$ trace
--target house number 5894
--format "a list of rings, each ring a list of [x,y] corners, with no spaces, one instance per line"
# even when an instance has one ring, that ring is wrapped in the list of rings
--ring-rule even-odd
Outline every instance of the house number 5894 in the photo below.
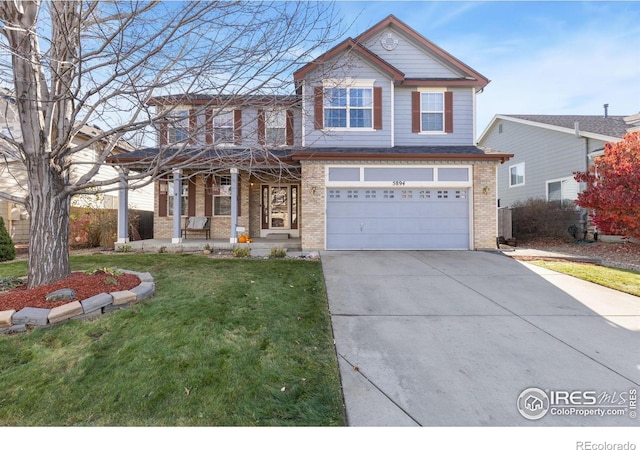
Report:
[[[394,181],[391,183],[395,186],[403,186],[405,185],[405,181]]]

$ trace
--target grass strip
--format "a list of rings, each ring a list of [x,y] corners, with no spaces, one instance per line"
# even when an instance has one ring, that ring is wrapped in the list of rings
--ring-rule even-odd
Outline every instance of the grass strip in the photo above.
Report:
[[[534,260],[529,262],[538,266],[569,275],[610,288],[636,296],[640,296],[640,273],[633,271],[581,263],[560,261]]]

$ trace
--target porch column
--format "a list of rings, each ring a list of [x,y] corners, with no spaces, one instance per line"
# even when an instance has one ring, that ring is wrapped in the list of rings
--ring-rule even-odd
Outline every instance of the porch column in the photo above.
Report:
[[[117,221],[117,244],[124,244],[129,242],[128,221],[128,184],[127,175],[128,173],[126,169],[119,170],[118,210]]]
[[[177,169],[173,171],[173,225],[172,243],[176,244],[182,242],[181,228],[182,202],[182,181],[181,177],[182,173],[180,169]]]
[[[231,226],[230,243],[237,243],[237,229],[236,231],[238,220],[238,168],[230,168],[231,178]]]

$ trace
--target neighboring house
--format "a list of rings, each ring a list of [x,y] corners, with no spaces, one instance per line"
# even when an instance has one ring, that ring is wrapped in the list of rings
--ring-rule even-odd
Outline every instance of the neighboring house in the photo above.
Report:
[[[598,116],[580,115],[496,115],[482,134],[478,142],[478,146],[501,152],[508,152],[514,155],[509,162],[498,169],[498,201],[500,207],[508,207],[519,201],[523,201],[530,198],[542,198],[550,201],[563,200],[574,201],[583,187],[574,179],[573,174],[578,171],[586,171],[592,164],[595,157],[603,154],[605,142],[619,142],[625,134],[640,128],[640,114],[629,116],[609,116],[605,111],[605,115]]]
[[[24,165],[16,155],[12,155],[10,150],[3,148],[3,160],[0,164],[0,191],[19,197],[26,198],[27,194],[27,175]],[[15,243],[29,242],[29,218],[24,206],[0,198],[0,215],[4,220],[6,226]],[[4,92],[0,98],[0,132],[10,134],[14,139],[20,140],[20,129],[15,110],[12,106],[14,102],[10,95]],[[72,205],[97,207],[99,208],[116,209],[118,204],[118,190],[103,193],[95,196],[75,196],[72,200]],[[149,185],[140,189],[132,190],[129,194],[129,206],[134,209],[152,211],[153,207],[153,186]],[[88,166],[96,161],[98,149],[88,148],[75,154],[70,177],[72,181],[86,173],[83,162]],[[79,145],[95,137],[100,131],[96,128],[89,126],[83,126],[72,142],[72,145]],[[104,165],[93,179],[100,181],[117,178],[117,173],[113,167]],[[125,143],[115,148],[116,152],[129,152],[134,149]]]
[[[357,37],[348,39],[293,74],[297,95],[265,97],[214,97],[205,95],[158,97],[149,102],[159,110],[171,107],[174,120],[159,127],[158,146],[115,158],[111,162],[143,167],[160,154],[170,155],[182,144],[188,144],[180,160],[204,151],[184,169],[171,174],[171,165],[164,166],[168,177],[156,183],[154,238],[169,238],[180,244],[184,216],[211,216],[211,237],[236,242],[238,225],[254,237],[285,236],[300,237],[302,249],[475,249],[496,247],[496,168],[511,155],[484,151],[474,145],[476,97],[490,81],[391,15]],[[279,158],[247,158],[253,151],[258,155],[266,148]]]

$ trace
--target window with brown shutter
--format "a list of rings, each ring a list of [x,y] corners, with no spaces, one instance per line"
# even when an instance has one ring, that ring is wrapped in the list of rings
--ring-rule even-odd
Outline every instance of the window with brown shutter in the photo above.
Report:
[[[242,110],[236,109],[234,112],[234,144],[239,146],[242,142]]]
[[[207,109],[205,113],[205,122],[206,144],[213,144],[213,110],[209,109]]]
[[[192,176],[188,181],[188,189],[187,212],[187,216],[196,216],[196,184],[195,180]]]
[[[453,92],[449,91],[444,93],[444,104],[445,120],[444,119],[445,126],[445,130],[444,128],[445,133],[453,133]]]
[[[258,145],[265,145],[265,111],[261,109],[258,112],[257,127],[258,125],[257,135]]]
[[[206,175],[205,178],[205,182],[204,205],[204,215],[208,217],[212,216],[213,202],[213,194],[212,196],[213,189],[213,185],[214,177],[211,175]]]
[[[193,108],[189,110],[189,144],[193,144],[196,142],[194,138],[195,136],[198,124],[197,123],[197,110]]]
[[[168,184],[167,180],[160,180],[158,183],[158,213],[159,217],[167,217],[167,207],[168,199],[167,201],[168,189]]]
[[[161,146],[163,146],[167,145],[168,141],[168,126],[166,122],[162,122],[160,125],[160,140],[159,142]]]
[[[320,129],[324,128],[323,107],[323,87],[317,85],[314,89],[314,129]]]
[[[287,115],[286,120],[286,146],[294,146],[294,114],[292,110],[287,110],[286,115]]]
[[[411,106],[412,128],[412,133],[419,133],[421,130],[421,117],[420,112],[421,98],[421,94],[417,91],[413,91],[411,94]]]
[[[376,130],[382,130],[382,87],[373,87],[373,128]]]

